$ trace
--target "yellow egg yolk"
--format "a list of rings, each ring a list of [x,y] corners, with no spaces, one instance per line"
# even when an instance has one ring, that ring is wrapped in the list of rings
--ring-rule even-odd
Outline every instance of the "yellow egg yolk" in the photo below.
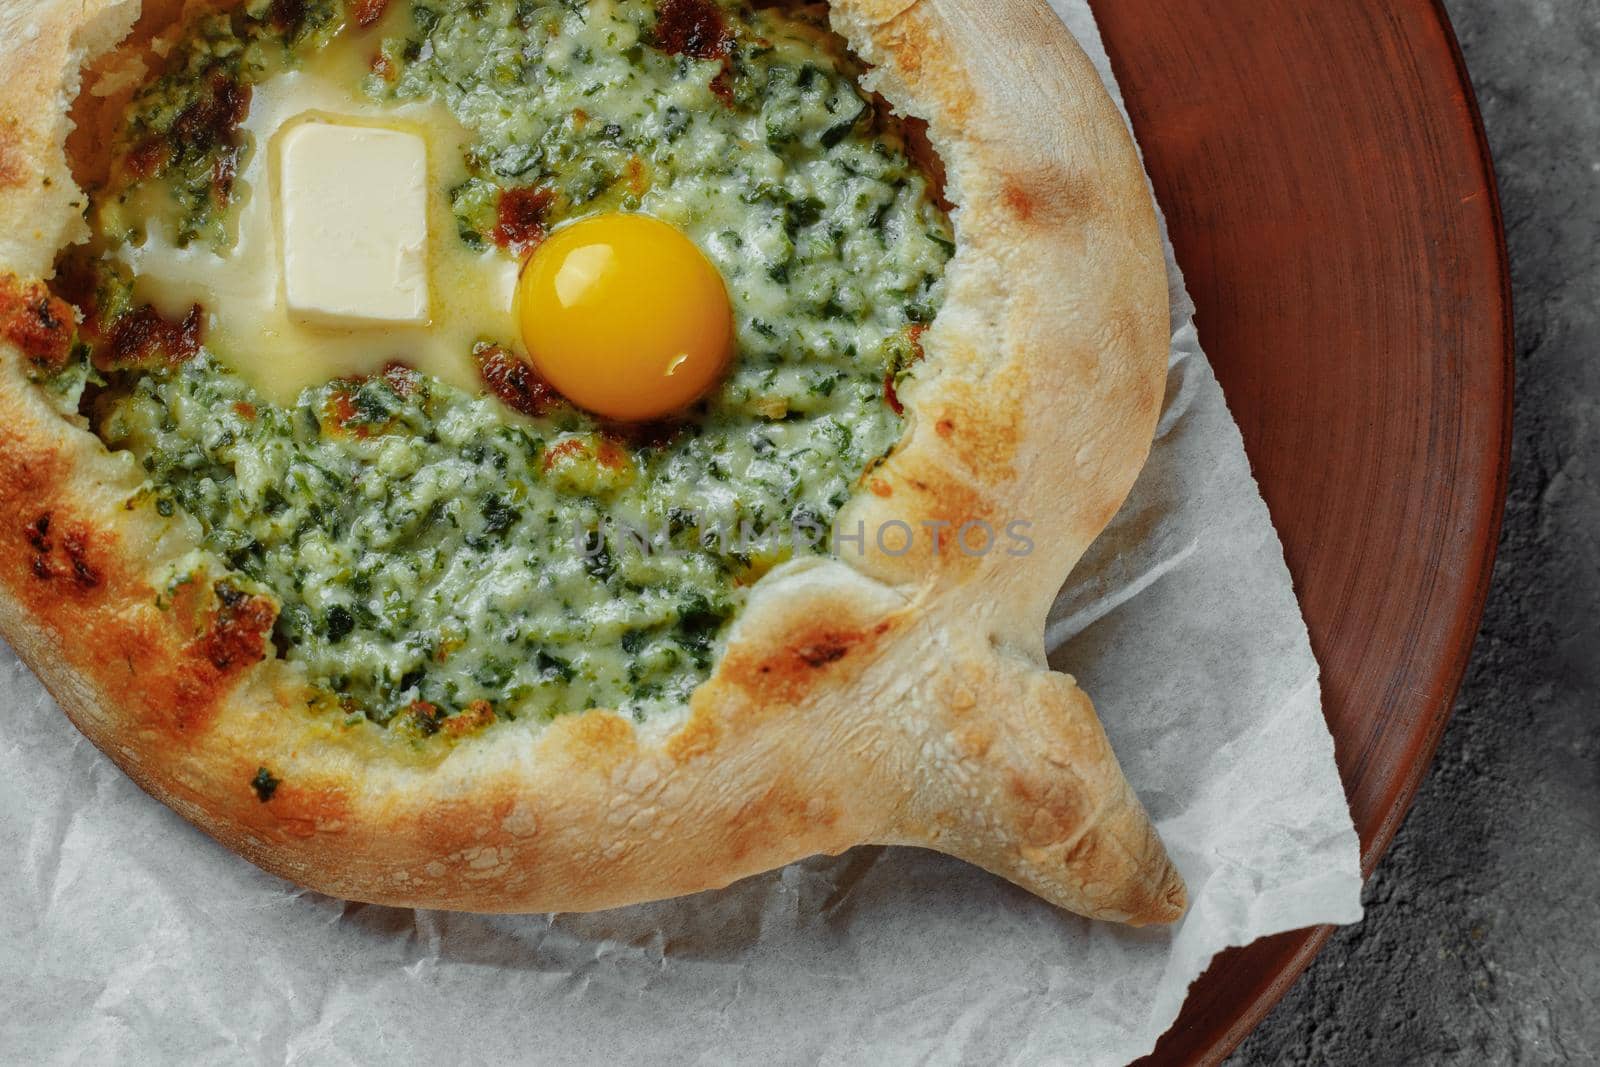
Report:
[[[575,404],[606,418],[634,421],[661,417],[686,407],[713,385],[727,366],[732,344],[732,310],[721,275],[687,237],[666,223],[645,215],[610,213],[558,228],[532,254],[519,280],[517,310],[524,342],[534,365],[555,389]]]

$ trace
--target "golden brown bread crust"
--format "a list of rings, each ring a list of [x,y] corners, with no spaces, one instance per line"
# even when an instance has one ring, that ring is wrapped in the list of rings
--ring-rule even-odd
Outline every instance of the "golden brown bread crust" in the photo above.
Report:
[[[869,842],[923,845],[966,858],[1082,915],[1139,923],[1173,921],[1185,908],[1184,887],[1120,770],[1086,695],[1043,665],[1042,620],[1058,585],[1123,500],[1148,450],[1162,390],[1168,334],[1164,272],[1152,207],[1131,141],[1092,67],[1048,8],[1028,0],[834,0],[833,24],[874,68],[869,87],[926,123],[958,212],[946,304],[923,339],[928,361],[904,393],[909,431],[841,516],[843,526],[950,521],[939,551],[925,535],[903,556],[877,550],[781,567],[758,584],[714,673],[681,717],[638,725],[598,709],[543,727],[506,722],[422,757],[378,730],[307,709],[300,675],[270,652],[271,603],[161,588],[175,561],[195,551],[194,529],[135,500],[143,472],[57,412],[29,381],[14,331],[0,332],[0,629],[82,731],[148,791],[263,868],[330,894],[391,904],[496,911],[594,909],[714,887],[807,855]],[[61,151],[81,63],[110,47],[134,21],[134,0],[45,0],[0,8],[0,274],[22,308],[63,244],[81,233],[81,200]],[[948,538],[967,520],[1030,522],[1031,555],[966,555]],[[263,801],[249,783],[266,766],[281,784]]]

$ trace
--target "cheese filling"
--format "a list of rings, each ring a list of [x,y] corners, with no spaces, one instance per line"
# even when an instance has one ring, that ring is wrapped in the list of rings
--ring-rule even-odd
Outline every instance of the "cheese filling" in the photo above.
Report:
[[[444,3],[396,0],[369,26],[373,4],[247,2],[232,12],[195,14],[170,41],[168,65],[128,103],[108,181],[92,192],[92,243],[64,254],[59,274],[84,313],[79,359],[50,382],[64,402],[83,409],[107,446],[132,453],[149,477],[130,507],[151,507],[189,525],[211,560],[171,576],[174,589],[201,576],[274,603],[273,645],[352,727],[377,722],[416,740],[457,737],[492,723],[610,706],[641,719],[685,707],[754,583],[791,555],[828,551],[827,527],[902,432],[895,389],[918,365],[920,331],[939,308],[952,228],[906,152],[901,128],[856,86],[860,69],[813,8],[744,8],[717,0],[478,0]],[[554,396],[523,357],[511,298],[519,261],[566,222],[646,213],[687,237],[721,277],[732,314],[733,353],[723,377],[680,419],[621,431]],[[299,143],[322,127],[353,152],[364,129],[396,138],[398,164],[372,170],[356,157],[333,173]],[[330,263],[324,238],[347,222],[374,231]],[[351,186],[382,185],[392,213],[352,199]],[[418,195],[426,218],[426,253],[416,254]],[[424,146],[425,188],[416,190],[416,144]]]

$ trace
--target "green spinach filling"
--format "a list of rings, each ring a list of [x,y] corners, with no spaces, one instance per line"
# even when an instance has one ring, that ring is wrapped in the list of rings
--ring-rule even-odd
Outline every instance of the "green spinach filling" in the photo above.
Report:
[[[708,1],[393,3],[371,29],[357,24],[374,5],[253,0],[237,10],[195,19],[162,74],[133,98],[107,186],[95,193],[93,262],[75,264],[92,329],[65,377],[90,383],[85,405],[107,445],[133,452],[150,478],[144,497],[164,514],[188,515],[236,577],[279,603],[274,639],[315,685],[373,721],[428,724],[484,701],[503,718],[612,706],[641,717],[681,704],[709,672],[721,637],[756,579],[794,552],[828,552],[825,532],[866,471],[892,448],[903,430],[890,383],[907,372],[921,327],[937,312],[952,239],[948,221],[906,149],[903,129],[856,86],[861,70],[814,9],[753,9]],[[511,221],[538,231],[604,210],[646,211],[679,226],[722,271],[734,307],[737,353],[726,379],[683,419],[668,426],[617,429],[561,403],[516,414],[489,388],[476,395],[403,367],[306,390],[292,407],[270,404],[205,348],[175,352],[183,330],[167,322],[130,355],[117,328],[139,313],[111,253],[139,235],[151,210],[178,240],[227,249],[241,161],[258,148],[236,129],[252,85],[292,69],[323,47],[362,47],[372,54],[361,88],[375,102],[420,99],[444,103],[469,133],[467,180],[448,191],[463,243],[506,244],[507,204],[537,205]],[[479,358],[512,352],[512,338],[487,338]]]

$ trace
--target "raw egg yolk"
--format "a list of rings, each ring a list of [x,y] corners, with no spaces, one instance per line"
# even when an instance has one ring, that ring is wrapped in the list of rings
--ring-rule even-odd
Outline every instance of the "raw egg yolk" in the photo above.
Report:
[[[558,228],[533,252],[518,282],[518,311],[524,343],[538,371],[568,400],[601,416],[621,420],[645,420],[669,414],[691,404],[719,379],[728,362],[732,344],[732,316],[728,295],[720,274],[688,238],[666,223],[645,215],[610,213]]]

